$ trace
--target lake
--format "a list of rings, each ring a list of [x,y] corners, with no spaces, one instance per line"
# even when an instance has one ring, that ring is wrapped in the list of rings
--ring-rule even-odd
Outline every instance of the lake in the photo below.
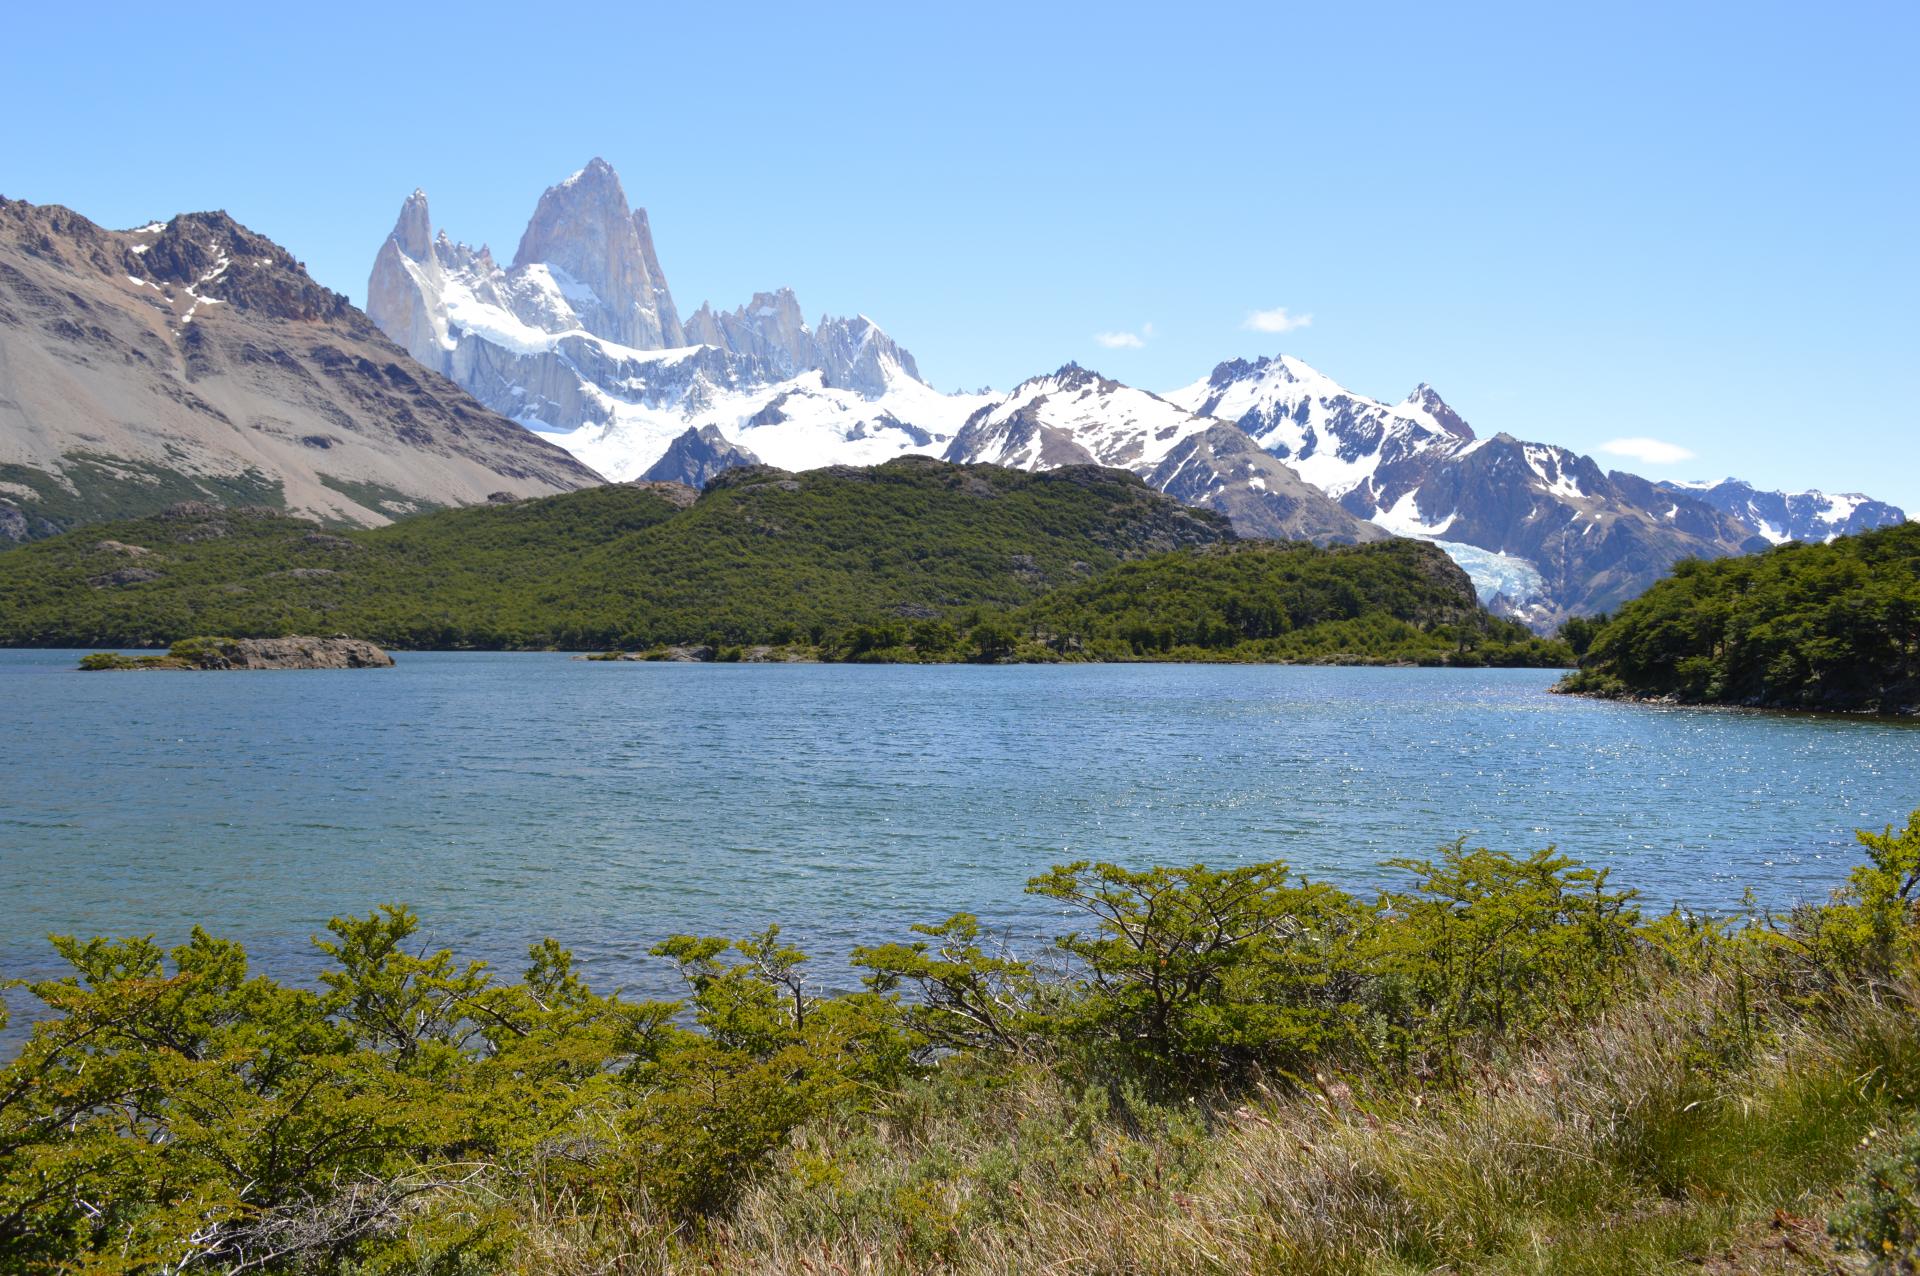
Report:
[[[673,931],[739,934],[775,921],[825,955],[965,908],[1026,934],[1054,921],[1021,887],[1048,864],[1087,856],[1127,863],[1289,861],[1310,875],[1360,889],[1399,879],[1378,864],[1455,839],[1522,851],[1549,845],[1612,868],[1656,903],[1729,908],[1749,885],[1769,904],[1822,897],[1859,858],[1850,830],[1902,820],[1920,801],[1920,731],[1906,724],[1600,703],[1546,694],[1554,672],[1213,666],[905,667],[587,663],[549,654],[401,654],[393,671],[77,674],[76,652],[0,651],[0,974],[48,973],[47,933],[153,933],[172,943],[196,923],[246,941],[260,965],[283,977],[308,979],[317,965],[306,942],[332,915],[404,900],[423,913],[431,938],[518,969],[527,943],[548,933],[577,948],[595,982],[661,991],[666,971],[645,949]]]

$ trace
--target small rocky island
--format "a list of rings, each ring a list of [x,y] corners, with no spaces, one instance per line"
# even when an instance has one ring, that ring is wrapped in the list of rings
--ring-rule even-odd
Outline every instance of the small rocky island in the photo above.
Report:
[[[156,670],[277,670],[390,668],[395,661],[372,642],[340,636],[328,638],[298,636],[258,639],[195,637],[175,643],[166,655],[130,656],[109,652],[94,653],[81,659],[80,668],[86,671]]]

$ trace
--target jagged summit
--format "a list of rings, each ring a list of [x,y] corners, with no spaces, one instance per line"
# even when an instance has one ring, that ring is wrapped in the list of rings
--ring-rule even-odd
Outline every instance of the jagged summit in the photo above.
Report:
[[[375,260],[368,286],[368,312],[417,358],[454,379],[489,407],[548,434],[622,478],[644,472],[687,429],[713,423],[732,435],[748,429],[781,435],[753,446],[783,463],[849,444],[867,464],[909,449],[941,446],[984,396],[942,396],[923,383],[914,357],[867,317],[822,319],[810,327],[791,288],[762,292],[729,312],[705,303],[682,321],[673,302],[644,209],[633,209],[613,165],[599,157],[542,193],[509,267],[433,229],[424,194],[410,196]]]
[[[1862,532],[1904,521],[1906,514],[1900,509],[1857,492],[1832,493],[1816,490],[1788,491],[1762,491],[1743,481],[1731,477],[1717,482],[1660,483],[1658,488],[1684,494],[1748,523],[1770,545],[1788,541],[1825,542],[1838,536]]]
[[[425,260],[431,252],[434,241],[427,194],[423,189],[416,188],[403,204],[390,237],[402,253],[417,260]]]
[[[973,413],[947,450],[946,459],[957,462],[984,462],[1028,469],[1049,469],[1088,464],[1127,469],[1182,501],[1227,513],[1242,534],[1332,543],[1382,539],[1387,534],[1345,510],[1303,482],[1287,465],[1261,450],[1237,427],[1190,412],[1160,396],[1122,384],[1070,360],[1054,372],[1027,379],[999,401]]]
[[[824,387],[853,390],[873,398],[884,396],[903,377],[919,383],[921,379],[914,357],[864,314],[850,319],[822,315],[816,326],[809,327],[793,289],[782,287],[771,292],[756,292],[747,304],[726,312],[716,312],[707,301],[685,321],[687,340],[763,361],[778,379],[787,379],[815,369],[821,373]]]
[[[511,270],[525,271],[542,266],[578,287],[561,286],[586,331],[636,349],[667,348],[685,343],[681,325],[653,245],[644,210],[633,210],[613,166],[597,157],[575,175],[543,192],[516,251]]]

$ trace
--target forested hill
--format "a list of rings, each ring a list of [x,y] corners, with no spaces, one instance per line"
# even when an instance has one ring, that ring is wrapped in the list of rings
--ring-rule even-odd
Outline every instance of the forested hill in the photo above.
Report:
[[[1057,659],[1330,659],[1551,663],[1520,629],[1482,612],[1464,575],[1434,547],[1402,543],[1335,552],[1294,545],[1237,545],[1223,516],[1184,507],[1124,472],[1082,466],[1040,473],[908,458],[869,469],[835,467],[795,475],[763,466],[727,472],[699,494],[677,484],[614,485],[550,498],[434,512],[371,531],[333,529],[271,513],[189,504],[148,519],[90,527],[0,557],[0,643],[19,646],[154,646],[195,635],[345,634],[400,648],[641,649],[695,643],[709,656],[764,645],[785,654],[874,660]],[[1115,578],[1113,569],[1138,562],[1137,573]]]
[[[1920,525],[1909,523],[1819,544],[1788,544],[1756,556],[1677,564],[1672,576],[1656,584],[1597,630],[1576,674],[1561,685],[1568,691],[1603,696],[1766,707],[1888,713],[1920,713]]]

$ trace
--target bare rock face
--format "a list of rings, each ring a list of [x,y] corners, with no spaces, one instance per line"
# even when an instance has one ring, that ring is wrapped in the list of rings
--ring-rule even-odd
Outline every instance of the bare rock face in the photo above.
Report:
[[[848,319],[823,316],[816,328],[817,359],[827,385],[876,396],[884,394],[900,373],[917,382],[921,379],[914,357],[864,315]]]
[[[642,481],[684,484],[693,489],[701,489],[716,476],[730,469],[761,464],[760,460],[750,451],[727,440],[715,426],[707,425],[696,430],[691,428],[675,439],[661,459],[642,476]]]
[[[596,157],[582,170],[543,193],[514,257],[515,271],[542,264],[555,273],[555,280],[588,331],[634,349],[657,349],[682,345],[685,338],[653,245],[645,213],[632,210],[617,175],[606,161]]]
[[[191,670],[331,670],[393,667],[393,659],[372,642],[340,636],[330,638],[294,637],[260,639],[192,638],[176,643],[165,656],[128,657],[112,653],[97,653],[82,660],[81,669],[89,671]]]
[[[441,286],[439,266],[434,254],[428,203],[424,191],[416,189],[403,205],[392,234],[382,246],[369,279],[367,313],[387,335],[425,366],[447,375],[447,352],[443,345],[444,323],[437,324],[428,296],[438,296]]]
[[[268,639],[226,639],[204,640],[176,645],[173,654],[186,660],[190,667],[203,670],[272,669],[345,669],[393,667],[394,660],[373,642],[350,638],[289,637]]]
[[[1150,485],[1186,503],[1213,509],[1228,515],[1237,533],[1243,537],[1283,540],[1307,540],[1322,546],[1389,539],[1388,531],[1359,518],[1304,481],[1286,465],[1261,449],[1243,430],[1222,422],[1184,440],[1146,477]]]
[[[290,252],[219,212],[191,213],[125,231],[108,230],[65,208],[0,200],[0,543],[37,538],[95,519],[144,516],[186,496],[228,508],[254,504],[331,521],[376,525],[425,504],[469,504],[498,489],[541,496],[596,484],[600,476],[565,452],[483,408],[458,386],[412,361],[343,296],[319,285]],[[412,200],[395,237],[415,245],[426,230],[425,200]]]
[[[785,380],[817,366],[817,347],[794,293],[784,287],[776,291],[756,293],[748,304],[729,312],[716,312],[706,303],[687,321],[687,337],[696,343],[718,347],[735,354],[762,361],[771,380]]]

